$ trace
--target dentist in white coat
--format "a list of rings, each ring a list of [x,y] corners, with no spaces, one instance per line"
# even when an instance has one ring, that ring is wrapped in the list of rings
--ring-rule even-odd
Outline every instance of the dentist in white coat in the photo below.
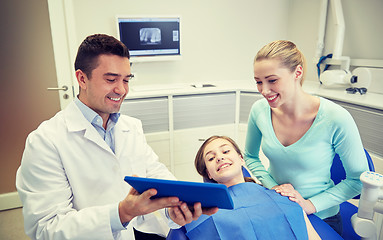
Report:
[[[156,234],[145,237],[161,235],[160,223],[151,212],[168,207],[168,217],[179,225],[184,225],[199,217],[203,213],[200,204],[196,202],[193,213],[176,197],[162,198],[151,201],[150,197],[156,194],[156,190],[152,189],[140,194],[123,181],[125,176],[134,174],[143,177],[174,179],[174,177],[161,162],[146,142],[141,123],[138,119],[118,114],[119,109],[129,89],[128,84],[131,74],[128,48],[112,36],[97,34],[86,38],[79,47],[75,63],[76,77],[80,87],[78,98],[48,121],[44,122],[28,136],[21,164],[17,172],[16,186],[23,205],[24,224],[27,235],[34,239],[134,239],[133,229]],[[210,215],[218,210],[215,208],[204,211]]]

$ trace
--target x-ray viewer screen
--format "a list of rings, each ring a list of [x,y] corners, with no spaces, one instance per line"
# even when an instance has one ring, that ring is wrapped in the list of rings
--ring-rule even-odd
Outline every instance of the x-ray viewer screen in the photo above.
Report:
[[[119,26],[120,39],[129,49],[131,56],[145,56],[168,55],[179,55],[180,53],[179,19],[180,18],[118,18]]]

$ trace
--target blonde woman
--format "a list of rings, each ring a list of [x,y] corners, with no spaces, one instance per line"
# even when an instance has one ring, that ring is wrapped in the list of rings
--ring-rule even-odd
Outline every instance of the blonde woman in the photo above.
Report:
[[[308,94],[303,90],[302,86],[306,69],[304,56],[292,41],[278,40],[265,45],[257,54],[254,61],[254,79],[257,84],[258,91],[263,95],[264,99],[255,102],[250,112],[244,157],[246,163],[252,174],[258,178],[266,188],[270,188],[300,204],[307,214],[315,214],[335,229],[338,233],[342,234],[342,221],[339,211],[339,204],[359,194],[363,188],[359,178],[361,174],[368,169],[367,161],[357,127],[351,115],[340,106],[326,99]],[[335,153],[339,155],[347,174],[347,178],[336,186],[330,178],[330,170]],[[259,159],[261,143],[263,152],[270,161],[270,167],[267,171]]]

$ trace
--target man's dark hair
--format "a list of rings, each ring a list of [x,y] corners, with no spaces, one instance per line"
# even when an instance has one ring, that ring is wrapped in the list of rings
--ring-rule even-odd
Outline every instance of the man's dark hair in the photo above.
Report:
[[[98,63],[98,56],[103,54],[110,55],[114,55],[130,58],[129,50],[122,42],[111,36],[104,34],[95,34],[89,36],[83,41],[79,47],[75,61],[74,66],[76,71],[79,69],[83,71],[87,76],[89,78],[91,78],[91,74],[93,70],[97,67]]]

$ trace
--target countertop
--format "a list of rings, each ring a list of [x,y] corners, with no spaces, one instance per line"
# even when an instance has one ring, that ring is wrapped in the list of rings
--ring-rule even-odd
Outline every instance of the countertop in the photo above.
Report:
[[[382,110],[383,110],[383,94],[373,93],[367,91],[367,93],[362,95],[358,93],[352,94],[346,92],[345,89],[347,87],[339,88],[328,88],[315,82],[308,82],[303,85],[304,90],[310,93],[327,98],[344,102]]]
[[[233,91],[258,92],[255,81],[234,80],[234,81],[215,82],[197,83],[186,84],[188,83],[165,84],[147,85],[136,86],[131,84],[129,93],[127,99],[155,97],[166,96],[183,95],[196,94],[213,93]],[[383,110],[383,94],[374,93],[368,92],[362,95],[358,93],[352,94],[345,92],[346,87],[336,88],[327,88],[318,82],[310,81],[306,81],[303,86],[304,90],[309,93],[331,99],[363,106]],[[195,87],[192,85],[213,85],[215,87]]]

